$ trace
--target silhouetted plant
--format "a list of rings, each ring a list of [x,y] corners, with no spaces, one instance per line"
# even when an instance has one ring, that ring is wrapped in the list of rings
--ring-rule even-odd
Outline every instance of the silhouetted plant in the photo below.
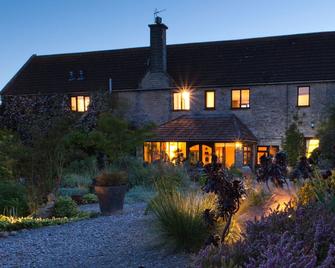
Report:
[[[292,173],[290,177],[291,180],[296,180],[312,178],[313,176],[313,170],[312,165],[307,157],[303,156],[304,157],[300,157],[300,159],[297,165]]]
[[[246,194],[244,186],[241,180],[235,178],[230,174],[224,168],[217,164],[216,157],[213,157],[213,163],[209,166],[206,169],[208,177],[207,178],[207,182],[203,188],[204,191],[208,193],[212,193],[216,194],[217,198],[217,210],[215,214],[211,214],[208,210],[204,212],[205,220],[210,224],[211,224],[221,218],[225,221],[225,225],[222,232],[221,237],[221,242],[223,243],[225,238],[229,232],[231,221],[233,216],[239,209],[241,200]]]
[[[278,152],[275,157],[275,158],[263,156],[261,158],[261,163],[259,168],[258,168],[256,173],[258,182],[265,182],[268,188],[270,188],[268,184],[270,180],[276,187],[283,187],[285,183],[286,185],[287,183],[287,158],[286,153],[282,152]]]

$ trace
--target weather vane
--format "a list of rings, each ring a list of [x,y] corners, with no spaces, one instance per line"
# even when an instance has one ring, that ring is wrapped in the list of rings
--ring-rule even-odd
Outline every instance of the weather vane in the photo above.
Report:
[[[158,10],[157,7],[154,11],[154,20],[155,18],[155,21],[158,16],[158,14],[163,12],[167,10],[166,9]]]

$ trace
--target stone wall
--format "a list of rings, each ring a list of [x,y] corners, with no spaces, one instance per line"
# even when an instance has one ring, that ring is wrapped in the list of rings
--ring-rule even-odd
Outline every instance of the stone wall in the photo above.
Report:
[[[220,114],[233,113],[241,119],[249,128],[259,140],[259,145],[281,145],[281,141],[287,127],[296,119],[300,130],[304,133],[305,137],[315,137],[317,128],[320,122],[324,119],[327,108],[335,103],[335,83],[312,83],[308,84],[302,84],[250,86],[250,109],[231,109],[231,87],[217,88],[210,88],[216,90],[216,110],[205,110],[205,98],[204,94],[206,89],[194,89],[191,93],[191,107],[190,111],[172,111],[172,94],[173,90],[138,90],[123,92],[122,91],[112,93],[117,96],[120,106],[127,107],[125,114],[130,120],[140,124],[151,121],[158,125],[175,118],[184,114]],[[306,85],[310,86],[310,107],[297,107],[297,87]]]
[[[148,90],[114,91],[111,98],[107,92],[91,92],[91,102],[88,113],[81,114],[70,112],[70,97],[65,95],[27,96],[5,96],[2,108],[3,112],[0,118],[0,124],[15,129],[23,133],[27,129],[37,124],[42,130],[49,128],[53,118],[61,116],[70,117],[77,116],[80,124],[88,128],[94,128],[97,114],[105,110],[113,110],[117,114],[130,120],[135,125],[142,125],[149,122],[153,122],[158,125],[185,114],[219,114],[234,113],[254,134],[259,140],[259,145],[280,145],[287,127],[293,122],[294,118],[298,118],[298,126],[306,137],[315,137],[318,125],[324,119],[327,108],[335,103],[335,83],[310,83],[310,107],[302,108],[297,108],[297,86],[306,86],[303,84],[250,86],[250,109],[231,110],[231,87],[215,88],[216,92],[216,110],[205,110],[205,89],[194,89],[191,93],[191,111],[172,111],[172,94],[174,90]]]

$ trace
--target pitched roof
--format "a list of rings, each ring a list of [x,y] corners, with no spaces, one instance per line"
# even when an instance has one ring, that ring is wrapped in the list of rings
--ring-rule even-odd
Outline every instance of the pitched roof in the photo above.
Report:
[[[201,115],[195,116],[190,116],[184,115],[161,125],[154,131],[154,136],[148,141],[217,141],[228,142],[245,141],[256,142],[257,138],[253,134],[234,114],[229,114],[225,115],[217,115],[205,116]]]
[[[323,32],[317,33],[247,39],[241,40],[195,43],[167,46],[168,63],[168,72],[178,86],[189,84],[196,86],[226,86],[289,82],[305,82],[329,80],[335,80],[335,32]],[[87,92],[100,89],[108,90],[108,79],[112,77],[114,90],[137,89],[140,81],[148,69],[149,47],[138,48],[56,55],[32,56],[19,72],[7,85],[2,93],[11,95],[22,94],[77,92]],[[85,79],[81,81],[68,81],[69,71],[78,72],[84,70]]]

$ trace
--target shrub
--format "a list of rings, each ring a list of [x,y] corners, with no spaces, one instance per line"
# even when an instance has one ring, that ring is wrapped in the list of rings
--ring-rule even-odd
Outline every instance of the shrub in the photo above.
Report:
[[[136,186],[132,188],[131,188],[126,195],[125,200],[126,203],[130,204],[140,202],[144,202],[148,203],[155,195],[155,191],[151,188],[143,186]]]
[[[68,174],[64,176],[61,182],[61,186],[67,188],[77,188],[75,187],[84,188],[89,188],[89,187],[92,183],[92,181],[93,177],[88,176],[84,175],[72,174]]]
[[[82,200],[83,198],[83,203],[86,204],[97,203],[98,201],[98,199],[96,195],[91,193],[86,193],[88,194],[83,195]]]
[[[175,186],[176,187],[184,187],[189,185],[190,179],[185,168],[182,166],[176,166],[169,163],[159,162],[151,165],[151,178],[152,184],[155,184],[156,182],[163,181],[166,183],[170,183],[170,184]]]
[[[205,210],[213,208],[214,204],[214,199],[212,195],[206,195],[194,192],[182,193],[175,190],[165,190],[167,191],[160,190],[159,195],[154,198],[151,203],[150,208],[158,219],[158,225],[165,240],[177,249],[191,251],[198,250],[209,236],[211,231],[209,227],[204,220],[203,214]]]
[[[88,190],[87,189],[77,188],[60,188],[59,191],[59,195],[62,196],[69,197],[77,195],[81,196],[85,196],[83,195],[88,194]]]
[[[295,166],[300,156],[303,156],[305,151],[304,136],[299,130],[297,125],[296,123],[292,123],[286,131],[285,133],[285,137],[282,144],[284,151],[287,153],[288,157],[288,164],[293,167]]]
[[[316,201],[316,199],[314,189],[312,182],[305,182],[302,186],[298,191],[297,193],[298,201],[303,205],[308,205],[308,204]]]
[[[80,213],[77,217],[69,218],[57,218],[47,219],[28,217],[9,217],[1,215],[0,216],[0,232],[5,231],[15,231],[23,229],[29,229],[42,227],[44,226],[59,225],[67,223],[84,219],[92,218],[98,216],[94,213]]]
[[[332,166],[335,166],[335,113],[335,106],[334,106],[329,109],[327,119],[323,122],[318,130],[318,135],[320,139],[320,145],[321,157],[330,161]]]
[[[17,183],[11,182],[0,182],[0,214],[13,214],[13,212],[19,216],[24,216],[28,214],[29,213],[29,209],[27,203],[27,193],[24,187],[21,185]]]
[[[209,267],[221,267],[216,265],[222,261],[232,261],[236,266],[249,267],[286,267],[287,264],[295,264],[295,267],[333,267],[326,264],[335,262],[334,252],[335,222],[335,214],[328,209],[327,206],[321,203],[314,203],[307,206],[298,205],[297,209],[289,205],[281,212],[275,211],[268,216],[254,222],[247,223],[244,239],[230,246],[224,245],[220,248],[214,249],[210,247],[201,251],[194,262],[200,266],[205,260]]]
[[[72,218],[70,217],[76,217],[78,214],[79,213],[77,204],[71,198],[67,197],[60,197],[56,202],[55,204],[53,216],[61,218],[64,217]]]
[[[105,171],[103,172],[95,178],[95,180],[94,184],[97,186],[117,186],[126,185],[128,182],[128,176],[126,172],[122,171],[117,171],[111,172]]]

